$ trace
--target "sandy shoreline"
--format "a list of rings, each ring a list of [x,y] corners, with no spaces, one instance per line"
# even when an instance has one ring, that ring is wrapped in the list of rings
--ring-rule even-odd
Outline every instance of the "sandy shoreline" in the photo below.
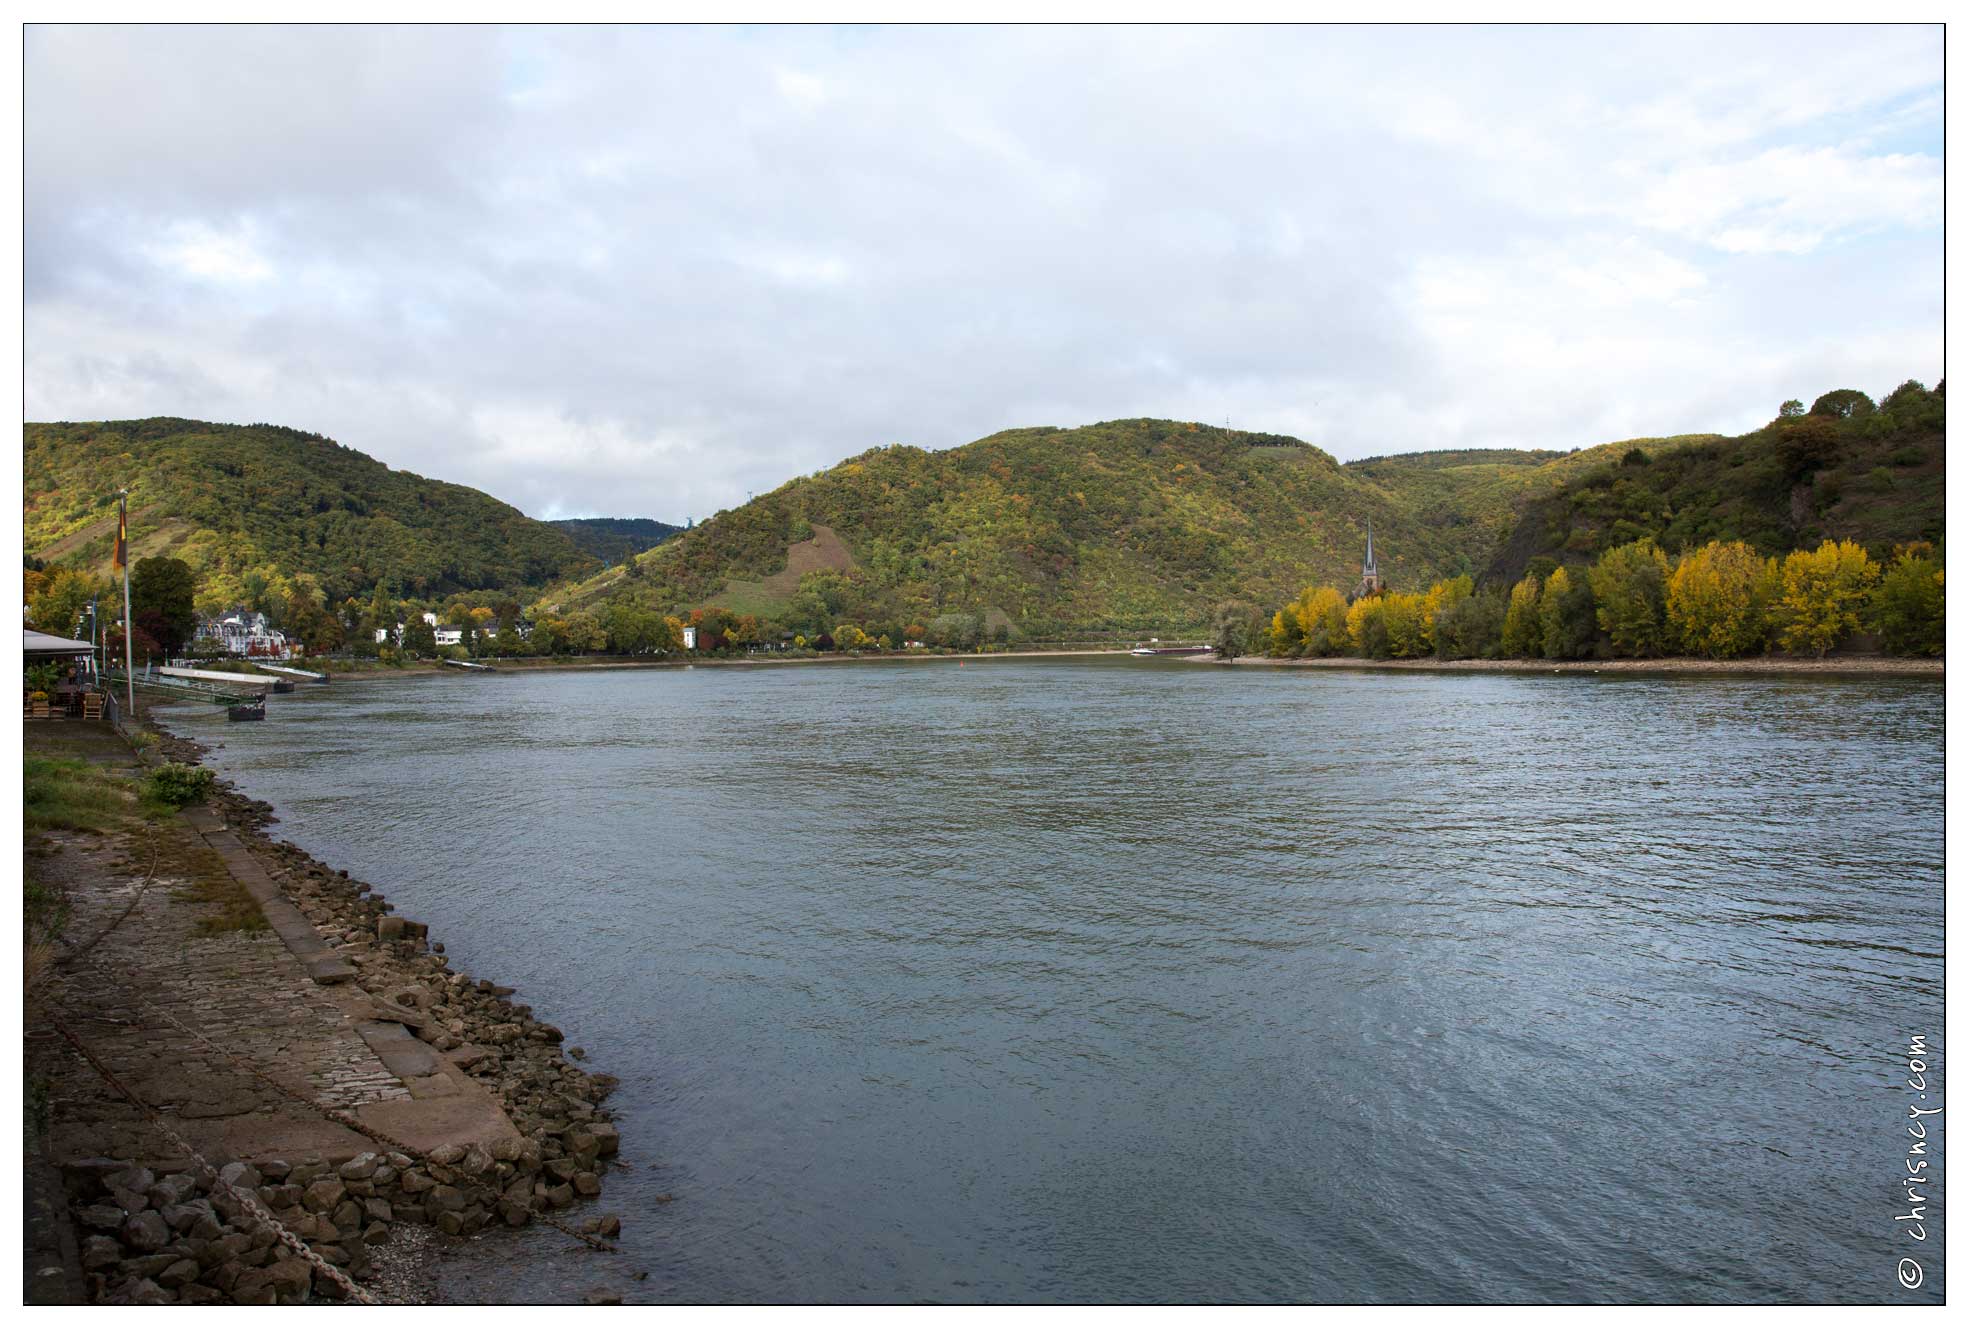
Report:
[[[1563,661],[1541,660],[1379,660],[1346,657],[1287,659],[1242,656],[1231,662],[1206,657],[1194,657],[1200,663],[1257,667],[1436,672],[1578,673],[1660,673],[1730,675],[1832,675],[1910,677],[1940,680],[1944,677],[1944,660],[1852,655],[1819,660],[1766,657],[1718,660],[1696,657]]]

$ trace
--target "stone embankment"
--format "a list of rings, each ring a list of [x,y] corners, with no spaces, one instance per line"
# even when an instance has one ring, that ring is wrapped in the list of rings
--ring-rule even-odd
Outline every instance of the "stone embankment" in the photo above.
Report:
[[[48,1149],[74,1229],[67,1260],[88,1300],[130,1304],[270,1304],[350,1297],[349,1280],[386,1299],[408,1299],[404,1256],[439,1234],[460,1238],[541,1218],[598,1245],[621,1230],[616,1215],[564,1213],[598,1197],[620,1142],[604,1103],[617,1081],[577,1066],[584,1054],[504,987],[455,970],[423,924],[401,917],[378,892],[265,835],[272,810],[222,784],[209,807],[182,817],[262,904],[274,932],[223,942],[160,933],[186,924],[169,891],[135,891],[139,908],[113,912],[132,892],[126,882],[104,891],[100,907],[116,919],[74,977],[61,976],[50,990],[51,1033],[30,1017],[30,1036],[56,1052],[45,1060],[58,1107]],[[159,755],[196,761],[198,746],[166,735]],[[140,1109],[109,1088],[97,1062],[145,1101]],[[218,1170],[205,1173],[173,1144],[176,1135]],[[254,1209],[264,1210],[312,1254],[291,1247]],[[151,962],[163,945],[178,964]],[[101,982],[112,965],[124,981]]]

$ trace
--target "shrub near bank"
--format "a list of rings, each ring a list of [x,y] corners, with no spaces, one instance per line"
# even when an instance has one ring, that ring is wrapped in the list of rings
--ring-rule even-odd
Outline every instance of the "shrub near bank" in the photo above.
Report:
[[[213,791],[215,780],[213,772],[207,768],[168,761],[153,770],[145,786],[145,796],[147,800],[168,808],[179,809],[207,800]]]

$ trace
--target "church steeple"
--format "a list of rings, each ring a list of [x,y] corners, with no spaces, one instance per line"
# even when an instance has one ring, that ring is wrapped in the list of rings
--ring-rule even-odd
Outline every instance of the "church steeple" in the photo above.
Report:
[[[1374,549],[1371,519],[1367,524],[1366,548],[1360,581],[1350,599],[1358,600],[1368,596],[1381,594],[1384,588],[1376,563]]]

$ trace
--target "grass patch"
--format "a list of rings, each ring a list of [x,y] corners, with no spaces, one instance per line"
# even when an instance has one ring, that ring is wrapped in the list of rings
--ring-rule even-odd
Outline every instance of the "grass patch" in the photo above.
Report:
[[[232,932],[258,933],[269,927],[263,913],[251,894],[231,875],[220,856],[200,839],[187,834],[176,838],[179,842],[170,846],[168,863],[160,863],[160,871],[184,878],[171,892],[174,899],[207,907],[208,912],[197,921],[196,930],[204,936]]]
[[[24,827],[26,831],[75,830],[102,833],[126,826],[139,812],[129,784],[88,761],[71,758],[28,756],[24,757]]]

